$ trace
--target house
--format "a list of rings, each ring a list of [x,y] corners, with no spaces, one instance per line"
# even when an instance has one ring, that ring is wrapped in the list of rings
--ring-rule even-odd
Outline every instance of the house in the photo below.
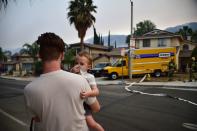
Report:
[[[167,31],[156,29],[143,35],[139,37],[134,37],[135,41],[135,44],[136,48],[141,48],[139,49],[146,48],[155,48],[162,47],[160,48],[165,47],[179,47],[183,41],[183,39],[181,35],[177,35],[173,33]]]
[[[121,50],[124,49],[128,49],[128,47],[117,47],[119,48],[114,48],[109,52],[106,54],[109,56],[111,64],[112,63],[113,63],[118,59],[122,58],[121,54]]]
[[[175,47],[177,51],[176,55],[179,56],[180,55],[181,47],[184,41],[181,35],[179,35],[163,30],[158,29],[154,29],[154,30],[147,33],[141,36],[133,38],[135,42],[135,48],[139,49],[148,48],[156,48],[171,47]],[[177,65],[177,69],[179,69],[181,65],[180,64],[180,59],[181,58],[177,57],[175,61],[176,61]]]
[[[111,49],[106,46],[94,44],[86,43],[84,43],[84,50],[88,52],[90,52],[88,53],[92,56],[93,60],[93,68],[97,63],[102,62],[109,62],[110,60],[109,56],[107,54]],[[69,48],[75,49],[76,53],[76,54],[80,52],[81,50],[81,48],[80,43],[74,43],[76,44],[71,44],[70,43]]]
[[[3,67],[3,72],[10,74],[12,74],[14,76],[24,75],[29,72],[33,73],[32,72],[34,61],[34,60],[30,55],[26,54],[21,54],[17,53],[15,54],[11,57],[11,60],[7,61],[2,63]]]

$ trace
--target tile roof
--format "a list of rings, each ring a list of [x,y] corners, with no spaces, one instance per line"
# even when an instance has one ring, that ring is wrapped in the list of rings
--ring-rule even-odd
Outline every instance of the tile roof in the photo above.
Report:
[[[183,39],[181,35],[178,35],[174,33],[163,30],[158,29],[154,29],[154,30],[144,34],[145,35],[135,37],[132,39],[147,39],[162,38],[171,38],[176,37],[180,39],[182,42],[183,40]]]

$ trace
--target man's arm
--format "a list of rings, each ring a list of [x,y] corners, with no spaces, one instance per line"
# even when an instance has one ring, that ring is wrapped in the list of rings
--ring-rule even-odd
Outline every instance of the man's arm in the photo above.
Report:
[[[98,112],[100,109],[100,105],[97,99],[96,100],[93,104],[89,105],[90,106],[92,111],[94,112]]]

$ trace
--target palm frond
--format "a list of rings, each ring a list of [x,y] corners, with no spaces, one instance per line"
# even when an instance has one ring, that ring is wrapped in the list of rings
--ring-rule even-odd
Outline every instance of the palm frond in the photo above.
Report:
[[[91,0],[71,0],[69,3],[69,8],[68,6],[69,12],[67,13],[67,17],[69,20],[70,24],[74,24],[78,32],[78,36],[83,39],[86,33],[86,30],[91,27],[96,20],[92,13],[96,13],[96,10],[97,6],[93,5],[93,1]]]

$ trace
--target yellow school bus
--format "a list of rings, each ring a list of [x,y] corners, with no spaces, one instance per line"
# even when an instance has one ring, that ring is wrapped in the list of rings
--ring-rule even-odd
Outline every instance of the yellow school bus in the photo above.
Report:
[[[170,47],[168,48],[155,48],[139,49],[135,49],[133,52],[133,56],[131,62],[131,69],[132,75],[147,74],[153,74],[157,77],[160,77],[162,73],[167,73],[168,71],[168,63],[173,59],[176,65],[177,61],[176,56],[177,58],[176,47]],[[112,65],[112,66],[105,67],[103,71],[103,75],[108,77],[112,79],[116,79],[121,76],[128,76],[128,56],[126,56],[119,59],[117,59]]]

